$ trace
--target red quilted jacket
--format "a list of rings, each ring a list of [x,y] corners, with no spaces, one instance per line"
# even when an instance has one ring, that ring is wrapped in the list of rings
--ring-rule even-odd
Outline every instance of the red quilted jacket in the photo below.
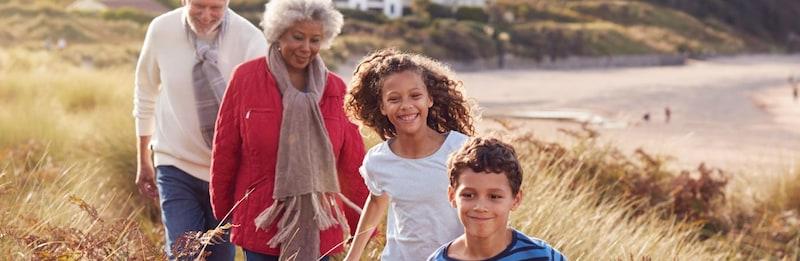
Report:
[[[243,196],[250,186],[256,189],[233,210],[231,223],[239,226],[232,229],[231,239],[233,243],[251,251],[272,255],[280,255],[279,249],[268,247],[267,243],[277,231],[275,223],[269,230],[257,230],[253,220],[274,202],[272,198],[282,112],[281,95],[263,57],[241,64],[234,72],[221,105],[217,121],[211,164],[210,193],[213,211],[216,218],[220,221]],[[359,206],[363,205],[369,193],[358,171],[365,153],[363,141],[358,129],[345,115],[343,104],[346,87],[342,79],[329,72],[320,107],[337,162],[338,175],[342,193]],[[325,253],[334,248],[332,254],[342,252],[342,247],[335,247],[343,240],[342,228],[335,227],[320,232],[320,253]],[[352,233],[356,228],[359,217],[358,213],[339,202],[345,213]]]

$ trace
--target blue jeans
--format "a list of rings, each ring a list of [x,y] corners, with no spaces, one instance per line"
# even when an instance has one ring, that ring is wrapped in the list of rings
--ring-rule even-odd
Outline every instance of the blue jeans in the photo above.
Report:
[[[177,239],[186,232],[195,231],[204,232],[215,228],[219,222],[214,218],[210,203],[209,188],[208,182],[199,179],[173,166],[158,166],[156,170],[157,176],[156,181],[158,189],[162,214],[162,221],[165,227],[166,243],[165,249],[170,259],[174,259],[172,246]],[[234,260],[235,249],[229,240],[229,236],[225,234],[223,243],[215,245],[210,245],[205,249],[213,254],[206,260]]]
[[[248,250],[243,248],[243,251],[245,256],[245,260],[248,261],[279,261],[279,257],[278,256],[274,256],[262,254],[254,252]],[[321,258],[321,261],[328,261],[330,257],[326,256]]]

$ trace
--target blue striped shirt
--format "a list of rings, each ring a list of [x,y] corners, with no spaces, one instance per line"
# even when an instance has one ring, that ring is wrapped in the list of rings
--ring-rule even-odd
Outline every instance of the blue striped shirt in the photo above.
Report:
[[[532,238],[516,230],[513,230],[512,240],[508,246],[500,254],[485,260],[489,261],[510,260],[518,261],[516,260],[544,261],[551,260],[555,261],[568,260],[562,254],[540,239]],[[452,242],[449,242],[438,249],[427,259],[430,261],[460,261],[448,256],[448,250]]]

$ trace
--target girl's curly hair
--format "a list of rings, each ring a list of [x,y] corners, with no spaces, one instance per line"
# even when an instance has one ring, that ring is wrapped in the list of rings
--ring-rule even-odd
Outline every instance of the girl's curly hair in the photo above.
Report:
[[[428,110],[427,125],[437,132],[442,133],[453,130],[469,135],[473,135],[474,131],[471,107],[462,93],[462,82],[454,79],[453,74],[446,66],[427,57],[417,54],[406,53],[393,49],[383,49],[366,56],[358,65],[351,83],[351,88],[347,96],[346,109],[350,115],[378,133],[382,140],[386,140],[397,135],[395,127],[386,117],[380,113],[381,95],[381,87],[385,78],[392,74],[407,71],[414,71],[420,74],[434,105]]]

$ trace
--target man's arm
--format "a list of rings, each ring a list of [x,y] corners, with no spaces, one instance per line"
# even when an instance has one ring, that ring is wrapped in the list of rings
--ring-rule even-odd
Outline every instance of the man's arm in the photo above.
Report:
[[[137,145],[137,175],[135,181],[140,192],[147,197],[154,198],[158,198],[158,192],[155,183],[155,171],[152,159],[152,152],[149,146],[151,138],[155,129],[155,102],[159,93],[159,89],[161,81],[160,76],[160,72],[153,49],[154,33],[157,22],[154,20],[148,29],[137,65],[136,69],[134,93],[134,107],[133,114],[136,120]]]

